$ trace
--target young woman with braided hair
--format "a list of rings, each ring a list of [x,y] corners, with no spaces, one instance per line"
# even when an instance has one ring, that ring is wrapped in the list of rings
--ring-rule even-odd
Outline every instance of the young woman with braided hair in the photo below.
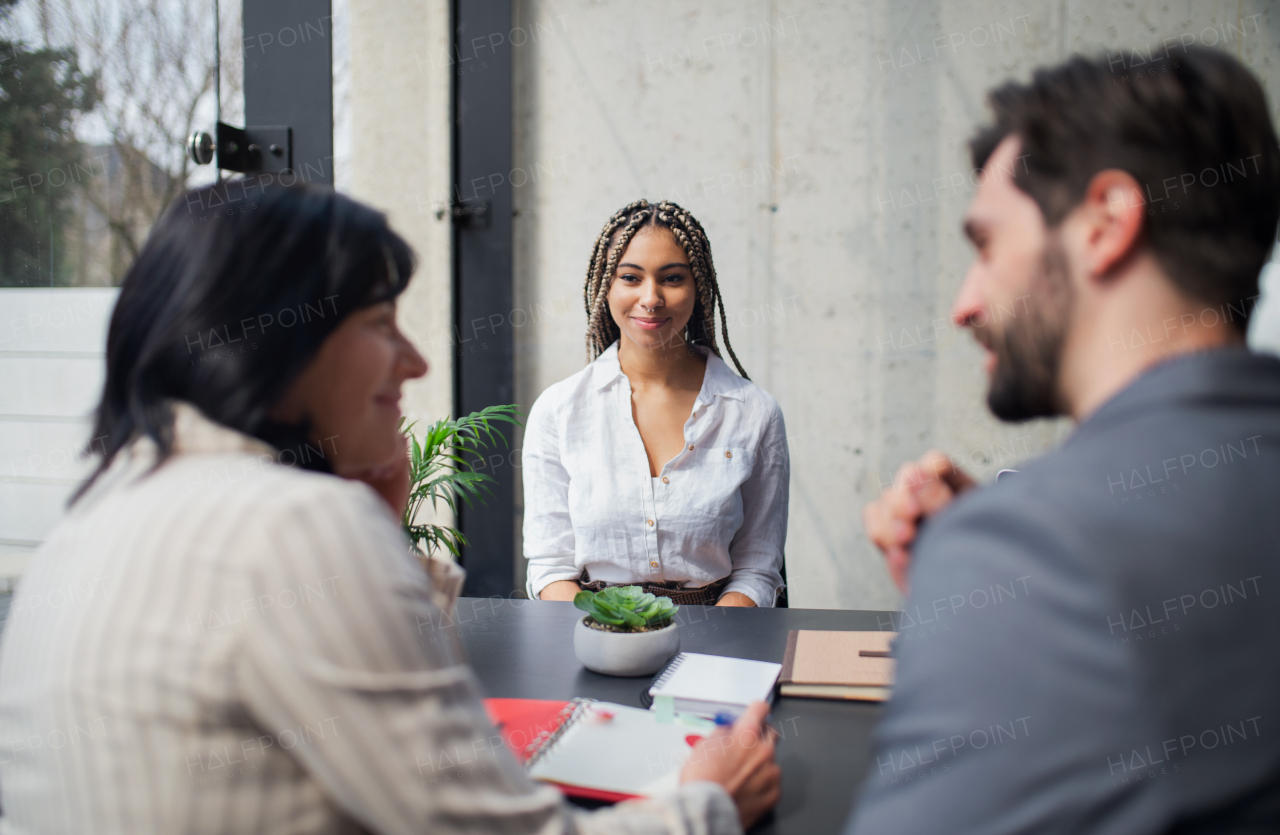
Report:
[[[580,589],[633,584],[681,603],[772,607],[783,587],[782,573],[789,493],[789,457],[782,414],[774,399],[751,382],[730,345],[725,311],[706,233],[691,213],[673,203],[638,200],[611,216],[596,241],[585,280],[588,367],[544,391],[531,410],[524,438],[524,552],[529,561],[527,590],[532,598],[570,600]],[[718,319],[722,343],[738,373],[722,361],[716,333]]]

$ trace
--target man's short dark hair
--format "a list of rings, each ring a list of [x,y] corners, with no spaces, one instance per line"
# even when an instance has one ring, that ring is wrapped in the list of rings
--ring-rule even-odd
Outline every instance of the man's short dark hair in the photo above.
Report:
[[[1274,243],[1280,211],[1280,152],[1262,87],[1251,72],[1232,56],[1217,50],[1193,47],[1138,62],[1076,57],[1059,66],[1037,70],[1029,84],[1009,82],[988,94],[995,121],[970,141],[974,165],[982,169],[1001,139],[1014,134],[1022,141],[1014,182],[1038,203],[1048,225],[1054,228],[1082,199],[1095,173],[1110,168],[1125,170],[1138,181],[1146,207],[1143,241],[1179,290],[1192,299],[1216,306],[1232,306],[1223,315],[1243,332],[1258,291],[1258,276]]]

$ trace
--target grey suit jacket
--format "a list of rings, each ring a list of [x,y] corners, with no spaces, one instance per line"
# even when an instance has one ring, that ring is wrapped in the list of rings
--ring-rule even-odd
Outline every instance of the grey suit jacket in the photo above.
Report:
[[[967,494],[925,526],[916,548],[909,599],[899,621],[897,686],[877,733],[874,760],[848,831],[854,833],[1115,833],[1280,831],[1280,488],[1280,359],[1225,348],[1172,360],[1152,368],[1082,423],[1062,448],[1024,467],[1018,475]]]

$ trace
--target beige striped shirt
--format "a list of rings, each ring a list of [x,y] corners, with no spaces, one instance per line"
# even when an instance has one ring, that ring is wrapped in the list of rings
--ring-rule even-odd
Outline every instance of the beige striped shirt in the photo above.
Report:
[[[130,445],[38,551],[14,598],[0,657],[0,833],[437,833],[740,833],[729,795],[715,783],[691,783],[659,801],[632,802],[590,814],[570,809],[553,789],[531,783],[484,716],[476,680],[450,640],[438,632],[440,595],[409,552],[396,518],[368,485],[278,464],[273,448],[207,420],[190,405],[176,404],[176,456],[149,475],[155,447],[145,439]]]

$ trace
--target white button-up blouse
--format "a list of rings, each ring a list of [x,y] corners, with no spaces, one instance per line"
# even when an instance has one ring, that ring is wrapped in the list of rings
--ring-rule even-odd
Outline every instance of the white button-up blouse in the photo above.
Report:
[[[788,515],[790,465],[783,415],[775,399],[752,383],[734,374],[721,359],[708,351],[703,385],[684,428],[685,448],[652,478],[646,453],[632,415],[630,382],[620,369],[616,343],[586,368],[543,392],[529,414],[523,445],[524,511],[524,554],[529,561],[527,591],[532,598],[554,580],[577,580],[585,568],[591,579],[615,583],[679,581],[683,587],[700,587],[729,576],[725,590],[746,594],[759,606],[772,606],[783,583],[781,574]]]

